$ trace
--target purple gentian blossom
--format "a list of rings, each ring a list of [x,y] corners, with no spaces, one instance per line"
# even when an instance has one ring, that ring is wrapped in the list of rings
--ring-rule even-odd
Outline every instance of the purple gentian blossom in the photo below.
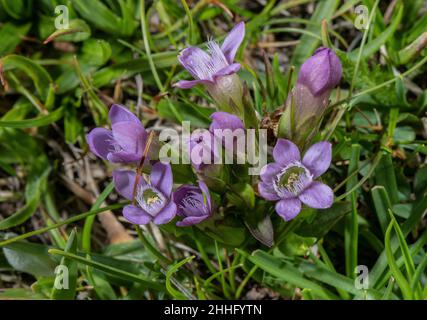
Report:
[[[245,129],[244,125],[241,119],[235,115],[225,112],[219,111],[211,114],[210,118],[212,119],[211,126],[210,124],[209,131],[213,132],[214,134],[214,130],[220,129],[223,130],[228,129],[233,131],[239,129]]]
[[[152,221],[156,224],[164,224],[169,222],[175,217],[177,209],[176,205],[172,200],[172,194],[173,178],[170,164],[165,164],[157,161],[153,166],[148,181],[141,177],[136,188],[135,203],[124,207],[123,212],[123,216],[131,223],[139,225],[143,225]],[[115,170],[113,173],[113,179],[117,192],[128,200],[133,200],[133,192],[136,175],[135,171],[127,170]]]
[[[281,120],[280,128],[282,136],[291,139],[302,147],[317,131],[317,126],[329,104],[329,98],[332,90],[339,84],[342,74],[342,65],[337,55],[330,48],[319,48],[314,55],[304,62],[301,67],[296,85],[288,97],[286,103],[286,108]]]
[[[298,76],[297,85],[302,85],[308,88],[313,96],[320,96],[336,87],[340,82],[342,74],[342,66],[338,57],[330,48],[321,48],[317,49],[313,56],[306,60],[302,65]]]
[[[239,22],[231,31],[225,39],[221,47],[215,41],[211,40],[207,42],[208,52],[194,46],[186,48],[179,54],[178,59],[182,66],[196,79],[191,81],[183,80],[177,82],[174,86],[185,89],[191,88],[197,84],[201,84],[205,85],[209,93],[216,102],[221,110],[232,111],[238,114],[242,114],[242,86],[239,79],[236,74],[240,68],[240,64],[234,62],[235,55],[244,38],[245,32],[245,26],[244,22]]]
[[[214,136],[209,130],[199,129],[194,131],[191,135],[189,142],[189,151],[190,161],[193,167],[198,171],[202,171],[208,166],[214,165],[216,163],[220,163],[219,158],[219,154],[218,145]]]
[[[198,181],[199,186],[183,185],[175,191],[173,197],[177,207],[177,215],[184,219],[181,221],[177,222],[177,226],[183,227],[197,224],[211,217],[212,213],[211,197],[208,188],[204,182]]]
[[[109,112],[109,117],[112,123],[111,130],[99,127],[92,130],[86,137],[87,142],[91,151],[99,157],[114,163],[133,163],[141,160],[148,135],[145,129],[138,118],[123,106],[117,105],[113,105]]]
[[[276,212],[284,219],[288,221],[296,217],[301,209],[302,203],[312,208],[321,209],[332,207],[334,197],[332,189],[327,185],[314,180],[326,172],[330,165],[332,154],[332,148],[330,143],[325,141],[318,142],[310,147],[301,160],[300,152],[297,146],[293,142],[283,139],[279,139],[273,150],[273,157],[275,162],[267,164],[261,171],[261,177],[262,181],[258,185],[258,190],[261,196],[267,200],[272,201],[278,201],[275,206]]]
[[[235,115],[223,111],[219,111],[214,113],[209,117],[213,120],[209,128],[209,129],[217,140],[221,142],[224,147],[226,151],[226,157],[231,158],[233,154],[238,155],[238,163],[244,163],[245,159],[245,152],[244,148],[246,144],[245,127],[241,119]]]

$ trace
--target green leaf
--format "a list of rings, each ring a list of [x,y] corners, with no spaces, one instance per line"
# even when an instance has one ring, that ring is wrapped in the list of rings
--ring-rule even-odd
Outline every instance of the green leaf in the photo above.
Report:
[[[26,35],[32,25],[29,23],[22,25],[17,25],[10,23],[5,23],[0,29],[0,43],[2,44],[0,48],[0,57],[6,55],[12,53],[22,40],[22,38]]]
[[[330,20],[334,13],[340,2],[341,1],[335,0],[325,0],[317,2],[316,8],[310,20],[312,23],[307,26],[306,31],[319,35],[321,30],[321,22],[323,19]],[[300,39],[298,44],[293,54],[291,61],[291,65],[300,66],[307,58],[311,56],[316,49],[320,42],[320,40],[311,36],[305,33]]]
[[[139,275],[134,274],[111,266],[106,264],[90,260],[81,256],[65,252],[60,250],[55,249],[51,249],[47,252],[54,255],[59,255],[70,259],[75,261],[95,268],[108,274],[114,275],[132,282],[136,282],[140,283],[148,288],[151,288],[157,290],[162,291],[164,287],[161,283],[154,282]]]
[[[75,42],[83,41],[89,38],[91,34],[91,29],[84,20],[77,19],[69,20],[69,29],[59,29],[53,32],[43,43],[46,44],[54,40]]]
[[[16,69],[21,70],[33,80],[34,84],[39,95],[42,100],[45,101],[48,99],[51,90],[52,80],[48,72],[41,66],[30,59],[26,58],[22,56],[12,54],[4,57],[0,61],[0,74],[2,69],[5,72],[9,70]]]
[[[175,298],[176,299],[181,299],[179,300],[187,299],[188,297],[175,289],[172,285],[172,279],[173,274],[177,272],[179,269],[181,267],[195,258],[195,256],[190,256],[176,263],[168,268],[166,275],[166,288],[171,296]]]
[[[306,220],[302,222],[300,226],[294,232],[305,237],[310,237],[321,238],[343,217],[351,211],[351,204],[348,202],[339,202],[333,204],[332,208],[321,210],[317,210],[314,217],[310,217],[310,221]]]
[[[133,1],[120,0],[119,2],[122,15],[121,17],[118,16],[106,6],[103,2],[97,1],[73,0],[72,2],[75,9],[79,15],[99,29],[113,35],[128,37],[132,35],[137,27],[137,23],[133,18],[136,9],[135,4]]]
[[[0,5],[6,13],[15,19],[20,20],[29,17],[33,9],[33,0],[0,0]]]
[[[15,270],[31,274],[36,277],[46,277],[53,276],[56,263],[48,254],[48,248],[43,245],[22,241],[21,241],[6,245],[3,249],[4,254],[8,262]]]
[[[20,120],[8,121],[0,121],[0,127],[17,128],[31,128],[45,126],[49,125],[57,121],[62,118],[64,111],[63,106],[53,111],[46,115],[31,119]]]
[[[312,290],[313,293],[324,299],[334,299],[337,297],[327,289],[314,282],[303,277],[298,269],[292,266],[288,263],[273,256],[261,250],[256,250],[250,255],[239,249],[236,250],[245,256],[254,264],[263,270],[280,280],[298,287]]]
[[[384,235],[390,222],[388,211],[392,208],[391,203],[386,190],[384,186],[375,186],[371,189],[371,193],[375,209],[376,214],[381,228]]]
[[[0,221],[0,230],[4,230],[21,224],[31,217],[37,208],[40,200],[41,193],[44,191],[50,170],[50,166],[48,165],[47,160],[44,154],[43,154],[33,162],[30,171],[31,173],[28,179],[26,188],[25,193],[26,202],[25,206],[10,216]]]
[[[398,193],[396,177],[393,164],[393,161],[390,153],[386,152],[383,152],[382,160],[378,165],[375,171],[375,180],[377,185],[383,186],[386,190],[392,205],[398,202]]]

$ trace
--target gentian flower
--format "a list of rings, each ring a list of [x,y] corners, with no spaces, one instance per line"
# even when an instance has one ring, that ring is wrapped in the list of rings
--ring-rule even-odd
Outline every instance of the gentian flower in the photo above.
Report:
[[[137,162],[141,160],[148,135],[145,129],[138,118],[123,106],[113,105],[108,113],[112,124],[112,130],[99,127],[92,130],[86,137],[87,142],[91,151],[99,157],[114,163],[130,163]]]
[[[214,136],[217,140],[221,142],[227,152],[233,152],[233,154],[238,154],[240,158],[244,161],[245,157],[245,152],[244,147],[246,142],[245,131],[245,127],[241,119],[235,115],[222,111],[218,111],[213,113],[210,117],[212,120],[209,130]],[[238,150],[242,148],[244,150]]]
[[[177,207],[177,215],[184,219],[181,221],[177,222],[177,226],[183,227],[197,224],[209,218],[212,214],[211,197],[208,188],[204,182],[199,181],[199,186],[183,185],[175,191],[173,197]]]
[[[229,129],[233,131],[239,129],[245,129],[244,125],[241,119],[235,115],[225,112],[219,111],[211,114],[210,118],[212,119],[211,126],[210,124],[209,131],[210,131],[214,134],[214,130],[219,129],[223,130],[228,129]]]
[[[307,86],[313,96],[319,96],[329,91],[329,92],[339,84],[342,74],[342,65],[337,55],[329,48],[318,48],[313,56],[303,63],[300,70],[297,82],[297,85]]]
[[[193,167],[198,171],[202,171],[208,166],[215,165],[215,162],[219,163],[218,158],[218,146],[215,139],[214,135],[209,131],[201,129],[203,130],[197,130],[193,132],[190,138],[188,146],[189,146],[188,151],[189,151],[190,161]]]
[[[317,131],[318,124],[328,106],[331,92],[339,83],[342,75],[342,66],[340,61],[336,54],[331,50],[327,48],[319,48],[309,59],[302,64],[296,85],[287,98],[285,111],[282,117],[279,130],[280,136],[285,137],[292,140],[301,146],[310,140]]]
[[[148,181],[141,177],[136,189],[135,204],[125,206],[123,210],[123,216],[130,222],[134,224],[141,225],[146,224],[152,221],[156,224],[164,224],[173,219],[176,214],[177,209],[176,205],[172,200],[172,191],[173,181],[172,172],[170,164],[165,164],[158,162],[153,165],[151,173]],[[133,192],[136,175],[135,171],[127,170],[115,170],[113,173],[113,179],[117,192],[128,200],[133,200]]]
[[[273,150],[274,163],[267,164],[261,171],[261,177],[262,181],[258,185],[258,190],[261,196],[267,200],[272,201],[278,201],[275,206],[276,212],[284,219],[288,221],[296,217],[301,209],[302,203],[312,208],[320,209],[329,208],[333,203],[333,191],[329,186],[314,180],[326,172],[330,165],[332,154],[332,148],[330,143],[325,141],[319,142],[311,146],[305,154],[302,161],[298,147],[291,141],[283,139],[279,139]]]
[[[208,53],[197,47],[189,47],[185,49],[179,54],[178,59],[182,66],[196,79],[190,81],[182,80],[173,85],[184,89],[191,88],[199,83],[205,85],[209,93],[218,105],[219,109],[238,114],[242,114],[242,86],[240,80],[236,74],[241,67],[239,63],[234,63],[234,59],[237,51],[244,38],[245,32],[245,27],[244,22],[239,22],[231,31],[225,39],[221,47],[215,41],[211,40],[207,42]]]

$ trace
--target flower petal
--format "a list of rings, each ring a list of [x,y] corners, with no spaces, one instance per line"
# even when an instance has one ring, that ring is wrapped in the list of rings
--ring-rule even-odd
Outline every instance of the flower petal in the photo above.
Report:
[[[212,82],[213,81],[205,80],[190,80],[192,81],[185,80],[181,80],[174,84],[173,85],[173,86],[178,88],[185,89],[189,89],[196,85],[201,84],[211,84]]]
[[[211,60],[211,58],[208,53],[197,47],[188,47],[182,51],[178,56],[178,60],[183,66],[195,79],[200,80],[212,80],[212,72],[209,68]]]
[[[135,123],[141,125],[141,123],[139,119],[131,112],[126,108],[123,106],[115,104],[113,104],[110,109],[109,113],[109,117],[112,123],[113,124],[124,121],[130,121]]]
[[[275,207],[276,211],[283,219],[287,221],[291,220],[297,216],[301,210],[301,201],[297,198],[293,198],[291,199],[282,200],[278,202],[277,202]]]
[[[305,190],[299,195],[299,198],[303,203],[312,208],[319,209],[323,209],[331,207],[333,203],[334,197],[332,189],[328,186],[320,182],[315,181]]]
[[[190,216],[185,218],[181,221],[179,221],[175,224],[179,227],[184,227],[194,225],[199,223],[205,220],[211,216]]]
[[[271,184],[263,183],[265,182],[260,182],[258,185],[258,191],[261,196],[265,199],[271,201],[275,201],[280,200],[280,197],[279,197]]]
[[[303,158],[302,162],[313,175],[314,179],[326,172],[329,167],[331,163],[332,155],[332,144],[326,141],[322,141],[313,145],[308,149]]]
[[[138,162],[141,160],[141,156],[137,154],[133,153],[129,153],[124,151],[118,151],[120,152],[109,153],[107,157],[108,160],[113,163],[133,163]]]
[[[221,49],[223,52],[229,64],[233,63],[236,53],[244,38],[245,34],[245,22],[241,22],[236,25],[233,28],[229,33],[225,39],[221,47]]]
[[[214,129],[223,129],[221,130],[228,129],[234,130],[239,129],[245,129],[244,125],[241,119],[235,115],[226,112],[220,111],[211,114],[210,118],[212,119],[212,122],[209,128],[209,131],[213,133]]]
[[[123,215],[125,219],[134,224],[139,225],[144,225],[149,223],[152,219],[152,217],[142,209],[136,206],[132,205],[128,205],[123,208]]]
[[[94,128],[90,133],[86,135],[86,140],[88,144],[91,151],[100,158],[107,159],[107,156],[114,148],[112,144],[113,138],[111,131],[104,128]]]
[[[314,96],[318,96],[333,89],[334,87],[338,85],[342,75],[342,66],[340,60],[334,52],[328,48],[319,48],[311,57],[302,64],[299,74],[297,82],[308,87]]]
[[[281,170],[282,168],[282,166],[276,163],[270,163],[266,165],[261,169],[261,171],[260,176],[263,182],[271,184],[273,181],[273,180]]]
[[[159,225],[160,224],[165,224],[172,220],[175,216],[176,214],[177,208],[176,204],[172,201],[170,201],[157,215],[153,220],[155,224]]]
[[[181,216],[185,216],[182,208],[180,205],[182,201],[188,193],[189,192],[198,190],[198,188],[192,185],[181,185],[173,194],[173,200],[177,206],[177,215]]]
[[[288,140],[284,139],[278,139],[278,140],[273,150],[273,156],[274,160],[280,164],[280,165],[285,166],[294,161],[299,161],[301,158],[299,150],[297,146],[292,142]]]
[[[150,181],[153,186],[163,193],[164,197],[168,197],[171,195],[173,183],[173,179],[172,170],[170,164],[165,164],[159,161],[154,164],[150,176]]]
[[[129,153],[133,153],[142,157],[143,151],[147,138],[147,133],[142,125],[129,121],[122,121],[112,125],[112,130],[114,139],[117,143],[124,151]]]
[[[240,70],[241,66],[239,63],[234,63],[230,65],[223,68],[218,71],[213,75],[213,79],[216,81],[217,78],[227,76],[236,73]]]
[[[136,175],[135,171],[129,170],[114,170],[113,173],[113,180],[115,187],[116,190],[120,195],[129,200],[133,200],[133,191]],[[143,178],[141,178],[141,183],[143,180]]]
[[[206,200],[207,207],[209,211],[210,214],[212,210],[211,200],[211,196],[208,188],[205,182],[198,180],[199,187],[203,194],[203,195]]]

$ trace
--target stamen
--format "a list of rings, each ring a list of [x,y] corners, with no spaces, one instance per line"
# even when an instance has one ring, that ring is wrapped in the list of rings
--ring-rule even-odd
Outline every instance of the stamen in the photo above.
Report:
[[[139,188],[136,196],[136,200],[139,206],[151,215],[157,214],[164,206],[165,198],[162,193],[157,190],[153,187],[149,185],[144,185]]]
[[[273,183],[273,187],[279,196],[287,196],[292,195],[296,196],[300,194],[311,182],[313,178],[312,174],[299,162],[293,162],[284,168],[276,177]]]

